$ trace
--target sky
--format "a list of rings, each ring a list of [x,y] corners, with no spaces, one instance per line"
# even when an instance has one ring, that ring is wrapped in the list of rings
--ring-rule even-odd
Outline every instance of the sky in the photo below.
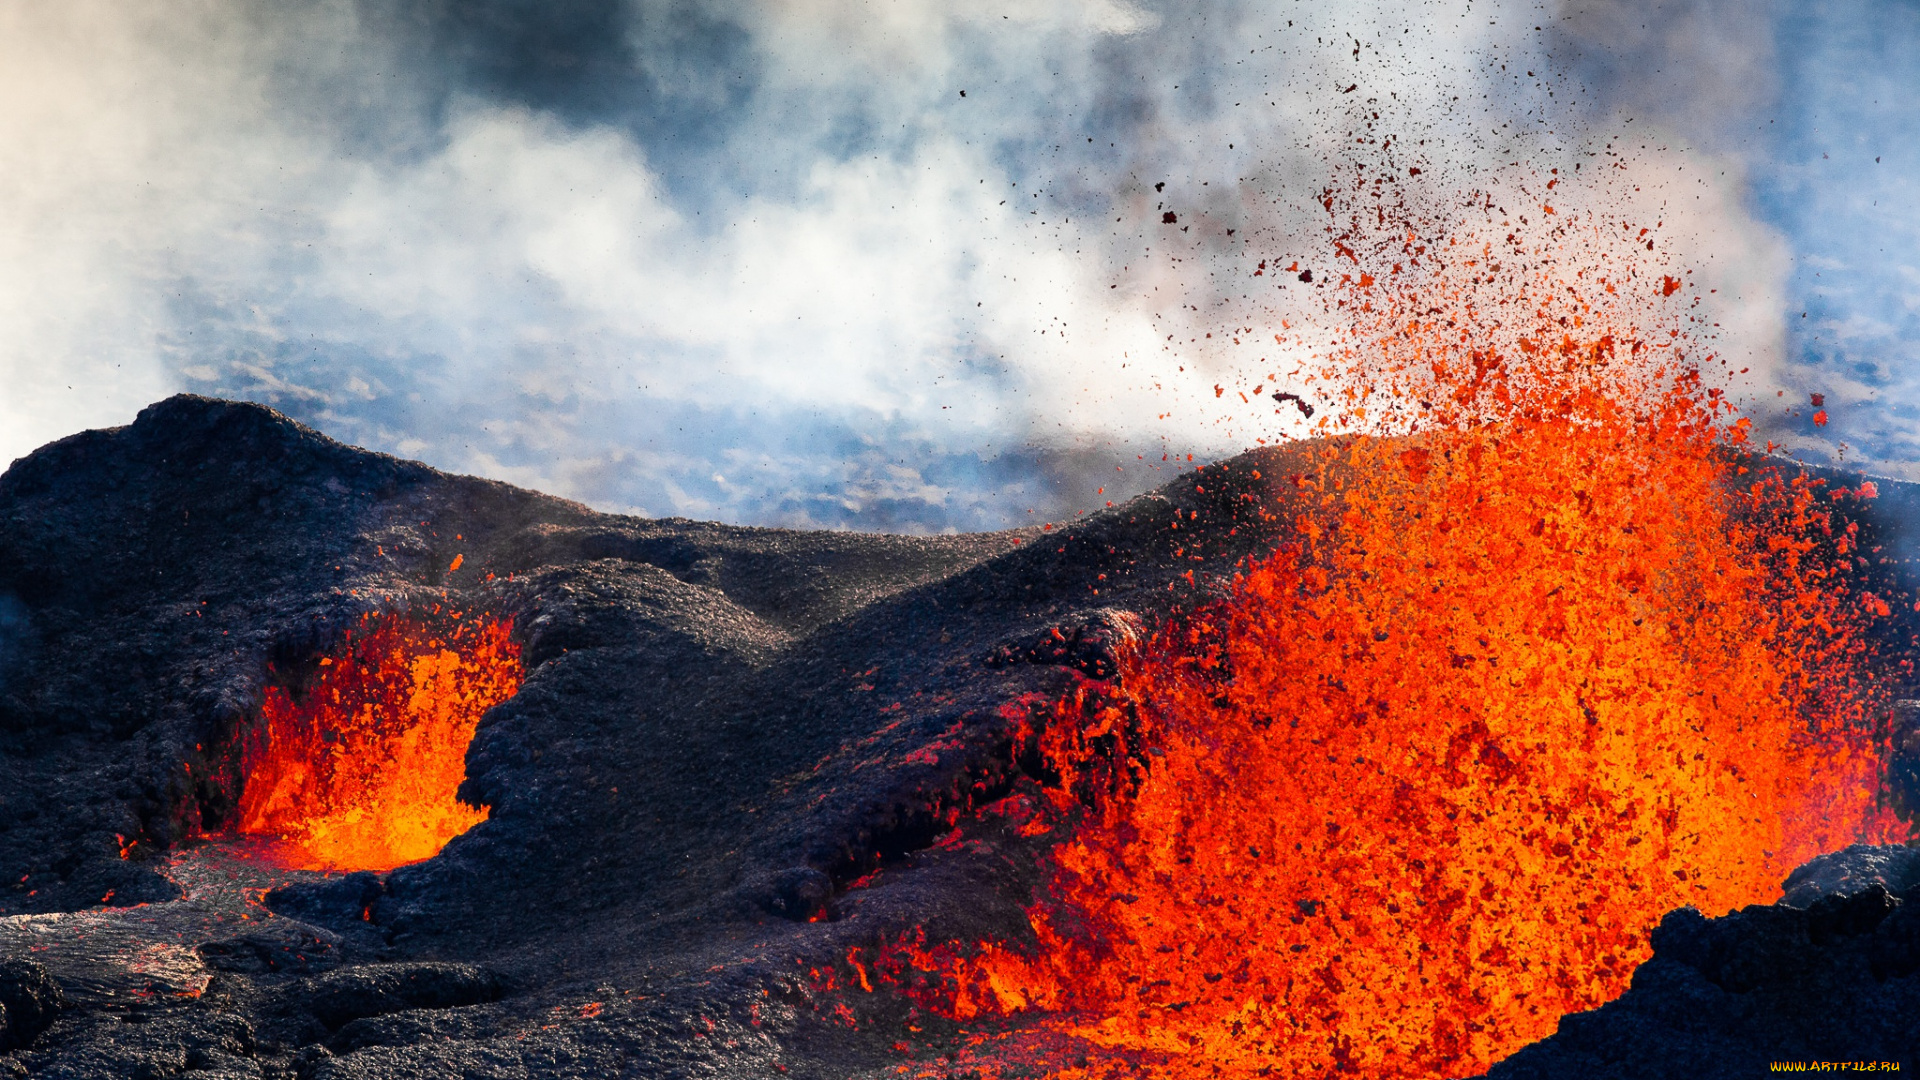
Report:
[[[1165,481],[1170,467],[1302,433],[1284,414],[1252,423],[1211,406],[1220,381],[1290,362],[1266,331],[1297,308],[1284,286],[1249,278],[1255,260],[1313,248],[1326,221],[1316,200],[1357,125],[1371,120],[1425,165],[1422,192],[1439,203],[1512,167],[1569,169],[1613,150],[1619,170],[1578,172],[1566,195],[1662,220],[1663,258],[1708,285],[1722,352],[1753,371],[1742,397],[1763,432],[1811,456],[1920,479],[1920,218],[1911,195],[1920,146],[1920,5],[1906,3],[1641,2],[980,0],[67,0],[0,9],[0,362],[0,463],[76,430],[127,423],[142,406],[180,390],[260,401],[352,444],[560,494],[608,511],[758,524],[916,532],[987,529],[1067,517]],[[1812,426],[1809,394],[1823,393],[1832,424]]]

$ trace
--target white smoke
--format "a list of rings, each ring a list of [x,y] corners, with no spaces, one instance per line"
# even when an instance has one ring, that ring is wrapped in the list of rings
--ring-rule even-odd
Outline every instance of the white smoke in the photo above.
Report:
[[[127,0],[86,0],[0,12],[0,381],[0,461],[83,427],[125,422],[144,403],[179,389],[262,399],[345,440],[626,510],[760,522],[912,529],[986,528],[1084,509],[1156,481],[1159,455],[1222,454],[1293,430],[1283,418],[1222,412],[1213,384],[1280,361],[1268,330],[1298,307],[1252,264],[1319,244],[1329,164],[1372,112],[1427,164],[1435,198],[1510,160],[1571,163],[1623,130],[1635,133],[1628,166],[1681,258],[1711,279],[1728,350],[1763,379],[1779,371],[1785,249],[1752,215],[1737,147],[1688,143],[1686,132],[1586,83],[1537,6],[1514,2],[1374,5],[1047,3],[611,1],[555,5],[532,42],[479,19],[448,29],[365,0],[209,0],[159,9]],[[1591,14],[1552,24],[1583,42],[1594,33]]]

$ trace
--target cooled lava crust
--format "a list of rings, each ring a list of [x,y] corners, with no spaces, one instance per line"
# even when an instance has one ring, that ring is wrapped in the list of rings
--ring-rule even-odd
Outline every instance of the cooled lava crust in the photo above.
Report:
[[[0,916],[164,910],[182,892],[171,858],[231,824],[241,784],[239,746],[275,673],[298,671],[369,614],[438,606],[511,618],[527,672],[520,693],[485,715],[469,752],[463,796],[492,814],[434,858],[387,873],[300,879],[265,898],[269,930],[179,941],[212,976],[199,993],[94,994],[0,955],[1,1000],[0,1076],[524,1077],[879,1076],[937,1060],[957,1031],[892,994],[827,990],[811,972],[916,929],[932,940],[1022,940],[1040,869],[1033,842],[970,811],[1039,783],[1012,742],[1019,701],[1113,674],[1112,651],[1132,630],[1219,594],[1224,574],[1284,540],[1286,448],[1252,453],[1065,527],[939,538],[806,532],[633,518],[348,447],[260,406],[181,395],[147,408],[132,425],[64,438],[13,464],[0,490]],[[1710,921],[1671,915],[1630,994],[1496,1068],[1493,1075],[1711,1075],[1751,1075],[1769,1059],[1864,1056],[1920,1028],[1920,947],[1893,895],[1920,884],[1920,865],[1811,875],[1784,904]],[[1868,527],[1902,580],[1916,488],[1884,481]],[[1824,895],[1865,896],[1843,909],[1802,912]],[[1911,640],[1910,614],[1885,629],[1894,645]],[[940,844],[955,820],[966,820],[967,844]]]

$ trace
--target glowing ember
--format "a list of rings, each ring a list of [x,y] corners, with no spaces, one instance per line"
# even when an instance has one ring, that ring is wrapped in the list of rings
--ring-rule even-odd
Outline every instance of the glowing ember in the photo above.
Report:
[[[1893,829],[1876,803],[1871,707],[1856,678],[1866,620],[1887,613],[1883,599],[1848,593],[1838,572],[1852,543],[1816,483],[1742,465],[1746,427],[1701,373],[1712,357],[1687,358],[1677,279],[1642,265],[1631,229],[1563,212],[1529,238],[1499,214],[1430,245],[1380,207],[1334,235],[1351,273],[1324,294],[1345,325],[1316,378],[1333,409],[1304,472],[1270,479],[1299,540],[1235,577],[1229,598],[1168,626],[1123,665],[1116,682],[1045,708],[1038,747],[1064,779],[1052,796],[1052,883],[1029,911],[1034,941],[953,946],[906,940],[870,963],[924,1004],[957,1019],[1026,1015],[1026,1031],[975,1049],[981,1063],[1021,1060],[1057,1076],[1468,1075],[1554,1030],[1559,1017],[1620,995],[1664,912],[1688,904],[1710,914],[1775,899],[1787,870],[1816,853]]]
[[[276,862],[299,869],[383,870],[434,856],[451,839],[486,818],[486,809],[461,802],[455,794],[465,774],[464,757],[482,713],[518,690],[522,675],[518,650],[504,621],[452,617],[430,621],[400,616],[371,618],[294,693],[275,685],[268,688],[259,725],[243,747],[244,784],[235,831],[243,835],[277,838]]]

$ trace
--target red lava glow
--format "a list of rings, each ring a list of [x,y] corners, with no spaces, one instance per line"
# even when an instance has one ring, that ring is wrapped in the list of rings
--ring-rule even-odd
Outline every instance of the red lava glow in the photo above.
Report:
[[[518,648],[505,621],[449,614],[430,618],[403,615],[371,616],[295,691],[269,686],[258,725],[243,747],[244,783],[235,830],[239,835],[273,839],[273,861],[290,869],[384,870],[435,856],[448,841],[486,818],[487,811],[455,797],[465,773],[465,754],[483,712],[516,692],[522,679]]]
[[[1528,231],[1488,203],[1431,242],[1393,206],[1367,206],[1331,231],[1337,281],[1320,294],[1344,329],[1316,346],[1327,438],[1294,447],[1298,471],[1270,478],[1269,510],[1293,526],[1285,548],[1237,568],[1226,597],[1169,623],[1126,660],[1117,678],[1038,708],[1032,737],[1063,781],[1050,789],[1050,882],[1029,908],[1030,940],[957,943],[905,939],[864,963],[925,1008],[1001,1035],[979,1038],[961,1065],[1061,1077],[1468,1076],[1555,1030],[1559,1018],[1621,995],[1664,912],[1689,904],[1710,915],[1778,898],[1785,873],[1810,856],[1859,839],[1891,840],[1897,823],[1878,805],[1877,706],[1864,680],[1865,628],[1888,604],[1845,584],[1854,533],[1833,511],[1839,494],[1749,452],[1746,421],[1727,403],[1717,359],[1690,338],[1679,280],[1648,265],[1629,226],[1563,210]]]

